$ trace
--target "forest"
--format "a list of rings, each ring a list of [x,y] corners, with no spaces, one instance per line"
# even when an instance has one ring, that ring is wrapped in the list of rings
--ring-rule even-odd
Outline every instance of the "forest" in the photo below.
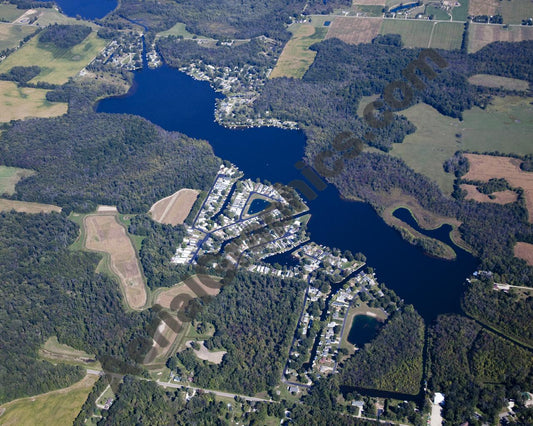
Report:
[[[83,25],[61,25],[57,23],[48,27],[40,33],[39,40],[42,43],[51,43],[59,48],[68,49],[82,42],[92,31],[90,27]]]
[[[197,386],[213,389],[222,389],[250,395],[270,389],[278,384],[296,326],[303,299],[305,284],[302,280],[284,279],[241,271],[237,273],[233,281],[223,287],[219,295],[213,299],[203,300],[195,321],[213,324],[216,330],[214,336],[204,343],[208,349],[228,351],[219,366],[198,359],[189,348],[176,356],[189,372],[194,372],[193,382]]]
[[[134,339],[147,339],[145,330],[150,319],[150,312],[127,314],[124,310],[117,283],[112,279],[94,272],[100,259],[98,254],[68,250],[68,246],[78,237],[79,227],[59,214],[29,214],[6,212],[0,214],[0,282],[0,348],[0,403],[24,396],[33,395],[68,386],[84,376],[85,372],[83,368],[62,364],[55,365],[38,359],[37,350],[51,336],[56,335],[60,342],[93,354],[109,369],[120,368],[127,372],[129,366],[138,374],[140,370],[133,368],[136,362],[130,358],[127,346]]]
[[[342,364],[341,369],[340,383],[345,386],[374,389],[415,395],[419,393],[422,377],[423,367],[424,323],[422,319],[416,312],[413,307],[409,305],[393,314],[375,339],[366,345]]]
[[[20,84],[26,83],[30,80],[35,77],[41,72],[41,68],[38,66],[15,66],[7,73],[0,74],[0,80],[14,81]]]
[[[16,198],[23,200],[29,200],[58,205],[69,211],[88,212],[94,210],[97,204],[116,205],[121,212],[146,212],[154,202],[184,187],[203,189],[209,188],[218,169],[219,161],[208,144],[176,133],[167,132],[147,121],[136,116],[88,113],[84,114],[70,114],[56,118],[44,119],[32,119],[16,123],[2,134],[0,141],[0,162],[5,165],[35,170],[37,174],[19,182],[16,187]]]
[[[150,30],[156,32],[165,30],[173,26],[177,22],[185,23],[188,31],[195,34],[221,39],[228,38],[246,39],[262,35],[281,40],[288,40],[290,35],[285,26],[290,22],[289,16],[298,16],[307,4],[306,13],[330,13],[337,7],[350,5],[350,0],[260,0],[226,0],[214,2],[209,0],[157,1],[123,0],[117,10],[103,20],[107,26],[122,25],[121,18],[125,18],[143,23]]]
[[[445,394],[445,403],[442,414],[445,421],[451,424],[459,424],[466,422],[473,424],[492,423],[496,421],[500,410],[506,403],[506,398],[514,399],[516,404],[514,410],[519,413],[525,410],[522,393],[533,385],[532,358],[531,353],[483,329],[473,321],[458,315],[440,316],[430,331],[430,359],[431,373],[429,384],[431,389]],[[482,413],[480,418],[475,412]]]

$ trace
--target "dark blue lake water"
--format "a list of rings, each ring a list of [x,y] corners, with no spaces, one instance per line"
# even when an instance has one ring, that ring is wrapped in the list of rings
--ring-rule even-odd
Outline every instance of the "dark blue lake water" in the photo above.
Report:
[[[72,17],[80,16],[87,19],[97,19],[102,18],[107,14],[115,9],[117,5],[117,0],[94,0],[90,1],[84,0],[54,0],[65,14]]]
[[[258,213],[266,209],[271,203],[265,200],[261,199],[254,199],[250,205],[250,206],[247,212],[250,215]]]
[[[168,130],[178,131],[195,138],[205,139],[212,145],[216,155],[235,164],[251,179],[259,178],[286,184],[301,177],[293,164],[303,158],[305,139],[303,132],[269,128],[257,128],[233,130],[222,127],[214,121],[214,100],[220,96],[211,89],[208,83],[197,81],[174,69],[165,66],[155,70],[146,69],[135,74],[135,85],[128,95],[101,101],[96,110],[100,112],[138,114]],[[405,242],[396,231],[386,225],[368,204],[352,202],[341,199],[337,190],[331,185],[314,200],[308,203],[312,217],[309,226],[312,240],[318,243],[354,252],[363,252],[367,257],[367,264],[375,269],[379,281],[383,282],[409,303],[413,304],[426,321],[431,321],[440,313],[457,312],[461,309],[459,303],[464,279],[475,270],[477,263],[474,258],[464,251],[458,251],[457,261],[444,261],[427,256],[420,250]]]
[[[356,315],[353,319],[349,334],[347,338],[348,342],[349,342],[360,348],[366,343],[370,342],[373,338],[377,335],[382,323],[375,318],[367,315]]]

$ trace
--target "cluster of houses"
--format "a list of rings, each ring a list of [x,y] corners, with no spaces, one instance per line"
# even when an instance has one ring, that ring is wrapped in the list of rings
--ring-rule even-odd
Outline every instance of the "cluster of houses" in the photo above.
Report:
[[[88,66],[88,68],[97,67],[104,65],[109,66],[115,69],[119,69],[134,70],[142,68],[142,59],[143,45],[142,34],[131,32],[121,32],[119,36],[108,44],[96,57]]]

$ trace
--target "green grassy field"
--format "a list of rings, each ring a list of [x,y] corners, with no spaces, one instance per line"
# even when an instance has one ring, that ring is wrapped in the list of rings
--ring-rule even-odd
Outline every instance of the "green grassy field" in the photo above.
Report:
[[[512,0],[510,1],[503,1],[500,3],[501,9],[501,14],[503,17],[504,23],[509,24],[521,24],[523,19],[533,17],[533,2],[530,0]]]
[[[452,16],[454,21],[466,21],[468,16],[469,0],[461,0],[460,2],[461,6],[457,7],[452,8]]]
[[[7,3],[0,3],[0,22],[11,22],[21,16],[25,11],[24,9],[18,9],[15,5]]]
[[[442,164],[458,150],[468,150],[484,152],[496,150],[505,153],[527,154],[533,152],[533,147],[530,136],[533,130],[533,106],[529,105],[530,100],[514,97],[496,98],[493,105],[488,106],[486,110],[475,108],[465,112],[463,121],[443,116],[431,107],[425,104],[418,104],[402,112],[418,128],[415,133],[407,136],[402,144],[395,144],[390,154],[401,158],[414,170],[427,176],[436,182],[445,193],[450,194],[453,189],[454,176],[444,172]]]
[[[186,25],[183,23],[177,23],[171,28],[165,31],[161,32],[157,34],[157,37],[165,37],[173,35],[174,36],[181,36],[185,38],[191,38],[195,35],[186,30]]]
[[[56,23],[61,24],[81,24],[96,27],[96,25],[91,23],[87,21],[80,21],[62,14],[55,9],[51,8],[39,8],[35,10],[39,13],[39,18],[37,19],[36,24],[43,27]]]
[[[354,5],[353,8],[356,12],[361,12],[366,14],[366,16],[373,17],[381,17],[383,14],[383,8],[385,8],[381,5]]]
[[[4,166],[0,166],[0,194],[6,193],[12,195],[15,191],[15,186],[18,181],[24,177],[31,176],[34,172],[31,170]]]
[[[21,40],[27,36],[33,34],[36,30],[36,28],[31,26],[10,24],[4,23],[0,23],[0,51],[7,49],[18,47]]]
[[[440,22],[435,25],[431,39],[430,47],[450,50],[461,49],[462,38],[464,30],[464,24],[452,22],[448,23]]]
[[[429,16],[433,15],[434,19],[437,20],[451,20],[450,15],[440,8],[434,6],[428,5],[425,10],[425,15]]]
[[[73,77],[93,59],[105,46],[107,42],[97,36],[94,30],[82,43],[70,49],[61,49],[49,44],[43,44],[38,41],[38,37],[33,38],[25,46],[6,58],[0,65],[0,73],[7,72],[14,66],[26,66],[37,65],[42,68],[41,73],[30,82],[35,82],[42,81],[54,84],[62,84],[68,81],[69,77]]]
[[[425,21],[393,19],[385,19],[382,24],[380,31],[381,34],[400,34],[405,47],[428,47],[434,23],[429,21]]]
[[[0,417],[0,425],[34,426],[41,425],[56,425],[54,426],[72,425],[81,408],[98,377],[97,375],[87,376],[79,382],[68,388],[63,389],[32,397],[25,398],[3,405],[0,409],[5,408],[5,412]]]
[[[327,33],[328,28],[323,26],[324,21],[328,20],[328,18],[313,16],[311,24],[293,24],[289,29],[293,35],[282,51],[277,63],[269,78],[281,77],[285,76],[287,77],[302,78],[305,73],[314,60],[316,52],[309,50],[310,46],[324,39]]]

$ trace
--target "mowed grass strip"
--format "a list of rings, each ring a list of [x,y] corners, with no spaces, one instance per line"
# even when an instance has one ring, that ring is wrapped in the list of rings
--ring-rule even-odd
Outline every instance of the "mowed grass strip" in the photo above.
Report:
[[[356,44],[369,43],[380,33],[380,29],[382,25],[383,19],[379,18],[342,17],[338,17],[331,25],[326,38],[337,38],[349,44]]]
[[[528,210],[530,223],[533,223],[533,172],[526,172],[520,169],[521,160],[516,158],[473,154],[464,154],[468,160],[470,165],[468,173],[462,177],[467,180],[487,182],[492,178],[503,178],[514,188],[522,188],[524,191],[526,206]]]
[[[492,75],[486,74],[477,74],[468,78],[468,82],[474,85],[492,88],[501,88],[511,90],[526,91],[529,87],[529,82],[522,80],[511,78]]]
[[[169,224],[175,226],[184,222],[191,210],[197,198],[200,191],[185,188],[178,191],[170,196],[156,202],[150,209],[150,213],[154,221],[165,224]]]
[[[20,426],[29,426],[46,425],[63,426],[72,425],[82,406],[98,378],[98,375],[88,375],[79,382],[67,388],[62,389],[31,397],[24,398],[10,402],[0,407],[0,412],[4,411],[0,418],[0,425],[7,426],[15,425]]]
[[[46,94],[48,90],[23,87],[19,88],[16,83],[8,81],[0,81],[0,104],[3,108],[0,108],[0,122],[8,122],[12,120],[18,120],[30,117],[54,117],[62,115],[67,112],[68,106],[66,103],[61,103],[49,102],[46,98]]]
[[[14,210],[20,213],[29,213],[33,214],[42,213],[61,212],[61,208],[53,205],[30,202],[19,201],[1,198],[0,199],[0,211],[9,211]]]
[[[305,23],[307,24],[294,24],[289,28],[293,35],[284,48],[279,58],[275,67],[271,73],[269,78],[286,77],[302,78],[307,70],[313,62],[317,52],[308,49],[310,46],[323,40],[326,36],[328,30],[327,27],[322,27]]]
[[[18,47],[21,40],[35,32],[36,28],[31,26],[19,25],[4,23],[0,23],[0,51],[7,49]]]
[[[132,242],[126,233],[126,230],[118,221],[117,215],[112,213],[102,213],[100,214],[92,214],[85,217],[84,224],[86,235],[85,247],[90,250],[106,253],[109,257],[109,261],[108,265],[111,273],[118,277],[124,295],[128,306],[133,309],[139,309],[143,308],[147,300],[147,292],[142,272]]]
[[[15,66],[31,66],[36,65],[42,68],[41,73],[30,81],[34,83],[41,81],[53,84],[64,84],[70,77],[74,77],[78,72],[91,62],[94,57],[104,48],[107,43],[106,41],[98,37],[94,30],[83,42],[70,49],[60,49],[51,44],[43,44],[38,41],[38,36],[34,37],[20,49],[6,58],[0,65],[0,73],[6,73]]]
[[[533,26],[514,26],[506,28],[502,25],[480,24],[474,23],[472,22],[469,27],[469,35],[468,52],[472,53],[476,52],[485,46],[495,41],[510,42],[517,42],[527,40],[533,40]]]

